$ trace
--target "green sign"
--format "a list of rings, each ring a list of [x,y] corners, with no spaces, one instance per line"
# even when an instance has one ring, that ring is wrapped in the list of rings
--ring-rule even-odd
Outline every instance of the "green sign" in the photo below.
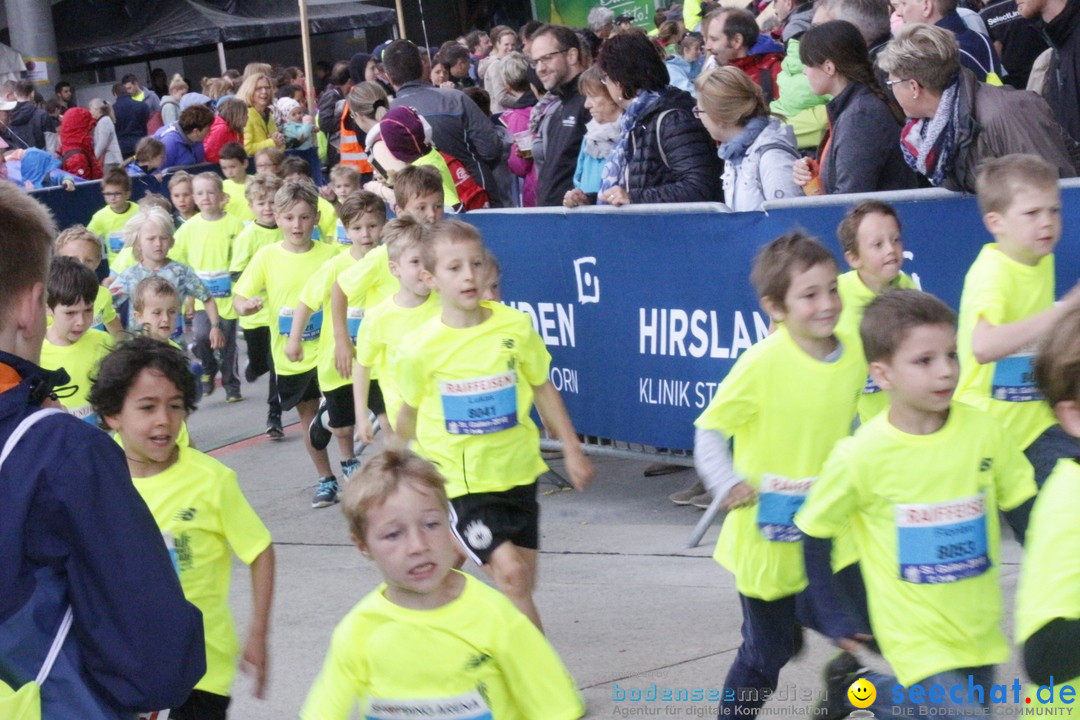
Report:
[[[633,17],[635,25],[647,31],[654,29],[653,18],[657,4],[656,0],[533,0],[534,14],[537,20],[579,28],[586,27],[588,13],[594,7],[599,6],[608,8],[617,16],[625,14]]]

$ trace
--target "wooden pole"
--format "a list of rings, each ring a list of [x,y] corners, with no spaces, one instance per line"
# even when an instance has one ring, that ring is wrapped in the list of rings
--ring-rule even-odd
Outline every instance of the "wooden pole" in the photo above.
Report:
[[[403,7],[403,0],[396,0],[396,9],[400,39],[407,39],[406,34],[406,30]]]
[[[306,85],[305,94],[308,114],[314,115],[316,99],[314,95],[312,64],[308,16],[306,0],[299,0],[300,19],[302,47]]]
[[[227,69],[225,50],[224,46],[222,42],[217,42],[217,51],[221,74],[223,77]]]

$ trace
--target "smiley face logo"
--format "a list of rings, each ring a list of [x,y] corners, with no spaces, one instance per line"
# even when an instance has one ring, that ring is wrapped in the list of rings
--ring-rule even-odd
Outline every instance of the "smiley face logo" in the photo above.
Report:
[[[864,678],[859,678],[849,686],[847,694],[849,700],[854,707],[859,708],[865,708],[870,706],[876,699],[876,689],[874,685]]]

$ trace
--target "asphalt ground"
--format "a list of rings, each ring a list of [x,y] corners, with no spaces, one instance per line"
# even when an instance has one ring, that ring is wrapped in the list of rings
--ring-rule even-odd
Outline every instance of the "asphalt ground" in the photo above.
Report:
[[[648,460],[595,458],[596,480],[584,493],[560,490],[545,478],[541,485],[541,543],[540,578],[535,597],[549,638],[574,677],[586,701],[589,717],[716,717],[716,703],[681,701],[631,701],[635,690],[647,698],[651,690],[720,688],[740,642],[741,611],[732,576],[710,559],[721,521],[716,522],[696,549],[683,548],[702,511],[672,505],[666,497],[694,481],[693,470],[652,478],[642,476]],[[227,405],[220,386],[188,421],[194,442],[237,472],[245,495],[273,534],[278,562],[270,637],[270,679],[266,700],[254,700],[250,681],[238,674],[229,715],[232,720],[295,718],[322,663],[332,630],[347,611],[381,581],[377,571],[350,543],[340,506],[315,510],[309,506],[317,478],[303,446],[295,413],[286,413],[287,437],[277,442],[264,438],[266,379],[243,387],[244,402]],[[820,672],[835,650],[825,639],[808,632],[805,650],[781,674],[778,695],[765,706],[765,713],[782,718],[809,715],[823,690]],[[250,583],[247,568],[235,560],[230,601],[241,639],[250,615]],[[1021,552],[1013,540],[1005,540],[1001,573],[1006,609],[1006,632],[1011,638],[1012,608]],[[1022,676],[1016,651],[997,671],[998,683]],[[468,563],[464,569],[483,578],[483,573]],[[337,468],[336,448],[331,442],[331,460]]]

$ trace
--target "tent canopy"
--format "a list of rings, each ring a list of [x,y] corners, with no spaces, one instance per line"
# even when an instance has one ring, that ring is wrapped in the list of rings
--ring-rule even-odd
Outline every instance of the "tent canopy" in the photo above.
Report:
[[[66,72],[97,64],[130,61],[141,57],[175,54],[218,43],[272,39],[298,36],[300,32],[298,0],[136,0],[64,0],[52,7],[60,64]],[[351,1],[332,1],[308,0],[309,31],[316,34],[380,26],[395,21],[393,10]]]
[[[11,80],[18,80],[25,69],[25,65],[20,54],[6,45],[0,44],[0,82]]]

